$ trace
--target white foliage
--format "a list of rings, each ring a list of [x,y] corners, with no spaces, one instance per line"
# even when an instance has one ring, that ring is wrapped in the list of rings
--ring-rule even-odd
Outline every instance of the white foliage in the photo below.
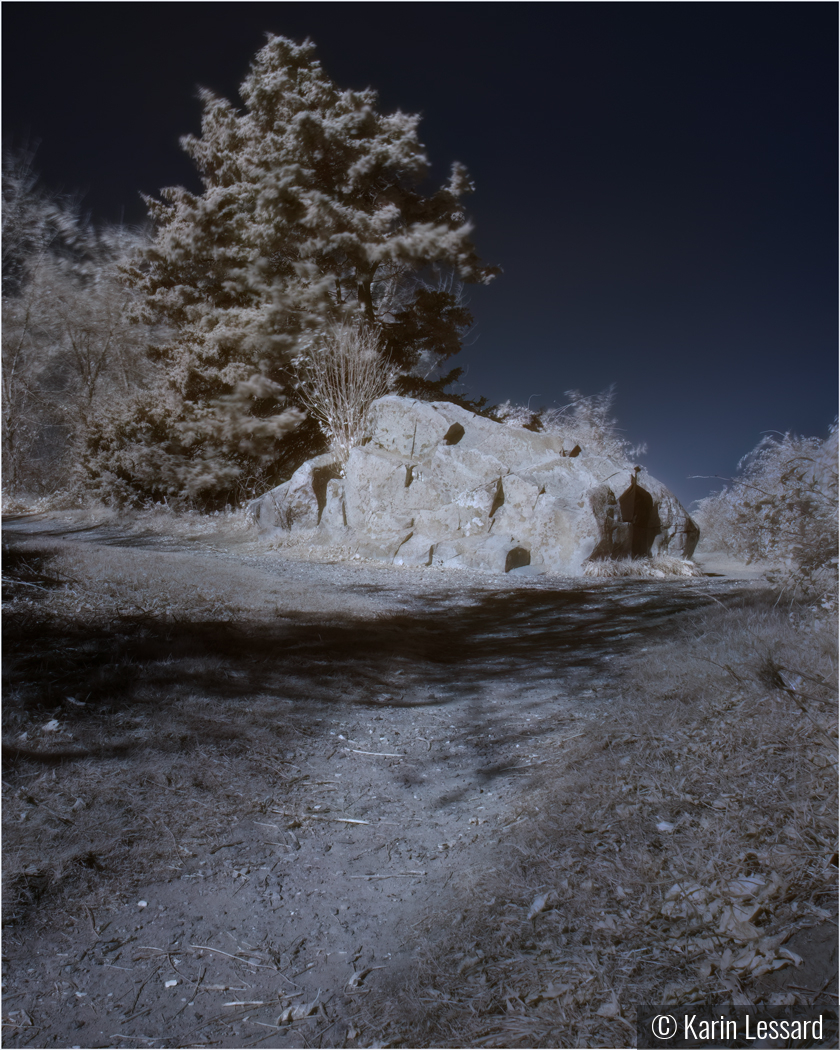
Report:
[[[293,347],[292,329],[311,329],[313,320],[339,321],[360,312],[370,324],[393,310],[395,281],[405,287],[418,269],[435,264],[447,266],[465,280],[490,280],[495,272],[480,265],[470,239],[471,229],[457,199],[473,187],[462,166],[455,164],[448,182],[430,199],[413,188],[428,174],[428,159],[417,137],[418,115],[377,113],[375,92],[340,91],[324,74],[309,42],[299,45],[280,37],[272,37],[257,55],[240,92],[246,108],[241,112],[209,91],[201,92],[204,109],[201,136],[186,136],[181,143],[199,168],[205,189],[199,198],[180,188],[164,190],[163,201],[148,201],[159,230],[145,286],[153,305],[180,310],[182,323],[201,326],[207,303],[225,315],[225,340],[286,352]],[[172,282],[172,269],[200,260],[209,262],[208,272],[183,285]]]
[[[778,566],[776,577],[792,593],[827,592],[835,587],[837,573],[838,431],[836,421],[827,439],[805,438],[790,434],[766,436],[740,463],[740,473],[727,487],[699,502],[696,516],[705,535],[704,544],[708,549],[720,549],[748,560],[769,562]]]
[[[609,456],[629,463],[639,458],[647,450],[644,445],[633,446],[621,433],[613,414],[615,390],[613,386],[595,395],[584,395],[578,390],[569,390],[564,393],[569,402],[561,407],[532,409],[528,406],[506,402],[493,409],[492,417],[507,425],[560,436],[569,451],[577,444],[581,449]]]
[[[2,361],[3,367],[2,437],[4,460],[4,485],[10,490],[25,490],[35,495],[69,487],[86,430],[96,415],[133,395],[151,369],[143,351],[152,333],[132,321],[132,294],[121,285],[118,271],[120,262],[139,241],[139,235],[125,229],[94,230],[79,214],[73,199],[51,196],[39,190],[29,154],[4,156],[3,188],[4,214],[4,259]]]

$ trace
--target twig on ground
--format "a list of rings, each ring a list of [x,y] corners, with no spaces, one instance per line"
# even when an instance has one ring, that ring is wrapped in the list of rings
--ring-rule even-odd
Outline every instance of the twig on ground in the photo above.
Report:
[[[354,876],[348,876],[349,879],[376,880],[397,877],[408,877],[423,876],[427,874],[425,871],[411,871],[403,873],[383,874],[378,874]]]
[[[208,853],[212,854],[217,853],[219,849],[227,849],[231,846],[239,846],[245,842],[245,839],[238,839],[234,842],[224,842],[219,846],[213,846],[213,848],[208,850]]]
[[[214,953],[222,955],[241,963],[257,968],[270,969],[277,969],[274,967],[260,964],[241,958],[240,956],[231,954],[208,946],[194,945],[191,944],[189,947],[196,950],[210,951]]]
[[[160,967],[158,967],[141,983],[134,1001],[130,1009],[126,1013],[126,1020],[130,1014],[131,1016],[135,1010],[141,994],[144,988],[149,982],[159,971]]]
[[[397,757],[402,758],[406,757],[405,755],[392,753],[379,753],[366,751],[355,749],[343,748],[344,751],[365,755],[379,757]]]

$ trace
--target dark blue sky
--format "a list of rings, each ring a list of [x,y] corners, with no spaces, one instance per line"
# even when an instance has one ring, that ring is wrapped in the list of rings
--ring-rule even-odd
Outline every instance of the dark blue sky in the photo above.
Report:
[[[454,362],[468,367],[468,391],[498,400],[559,404],[570,387],[592,394],[615,382],[618,390],[617,413],[629,439],[649,443],[645,465],[687,504],[718,486],[688,475],[729,475],[766,430],[824,435],[837,412],[837,125],[837,6],[832,3],[224,3],[3,4],[4,142],[41,141],[36,160],[47,186],[85,190],[85,205],[97,219],[138,221],[145,215],[138,193],[156,194],[166,184],[197,185],[191,164],[178,148],[179,135],[199,130],[198,84],[237,100],[237,89],[266,31],[316,42],[323,65],[339,86],[378,89],[382,108],[423,112],[421,133],[440,181],[454,159],[466,163],[478,188],[469,205],[480,255],[505,271],[490,287],[470,290],[478,340]]]

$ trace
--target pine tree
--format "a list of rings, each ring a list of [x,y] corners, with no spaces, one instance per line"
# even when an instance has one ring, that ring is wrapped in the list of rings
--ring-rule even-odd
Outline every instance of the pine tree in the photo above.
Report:
[[[276,479],[287,451],[282,440],[303,418],[294,400],[290,364],[303,341],[336,325],[351,323],[373,330],[391,369],[402,377],[399,389],[408,394],[439,387],[427,379],[430,368],[457,353],[472,319],[458,297],[457,282],[488,282],[499,270],[481,265],[460,199],[474,188],[463,166],[454,163],[447,183],[428,197],[420,190],[430,165],[417,136],[418,115],[378,113],[374,91],[340,91],[314,58],[314,45],[272,36],[256,56],[241,89],[242,110],[207,90],[201,93],[204,111],[200,136],[181,140],[202,178],[201,194],[173,187],[147,203],[156,228],[155,242],[128,276],[145,294],[149,312],[171,324],[175,336],[160,352],[167,366],[171,412],[163,454],[183,459],[162,489],[176,482],[196,497],[218,499],[234,477],[246,489]]]

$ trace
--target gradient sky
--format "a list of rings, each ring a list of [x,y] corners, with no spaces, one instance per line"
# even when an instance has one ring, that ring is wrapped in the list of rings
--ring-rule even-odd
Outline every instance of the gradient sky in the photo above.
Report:
[[[472,396],[562,406],[567,388],[592,393],[617,384],[617,416],[629,439],[649,444],[643,463],[687,505],[721,484],[689,475],[732,476],[739,460],[769,430],[824,435],[837,413],[838,9],[834,3],[221,3],[113,4],[3,3],[4,144],[40,141],[36,163],[48,187],[85,191],[83,205],[98,220],[140,222],[145,213],[139,196],[176,183],[198,189],[194,168],[178,146],[179,136],[199,129],[198,84],[238,101],[237,89],[266,32],[315,41],[324,68],[341,88],[376,88],[383,109],[419,112],[435,180],[443,182],[453,159],[465,162],[477,185],[468,203],[480,255],[505,271],[491,286],[469,289],[477,325],[473,344],[453,362],[468,368],[465,384]]]

